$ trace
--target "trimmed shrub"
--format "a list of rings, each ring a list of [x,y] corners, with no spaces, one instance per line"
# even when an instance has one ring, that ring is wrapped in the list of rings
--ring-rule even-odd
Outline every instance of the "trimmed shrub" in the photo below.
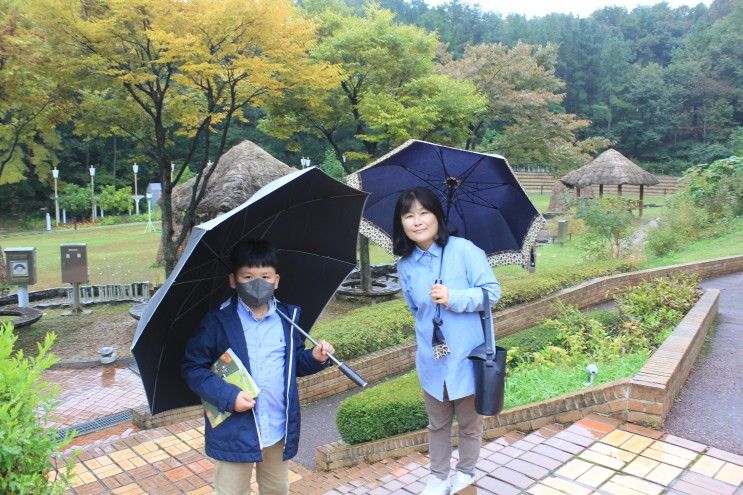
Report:
[[[346,360],[365,355],[375,351],[413,340],[414,336],[413,318],[404,301],[396,300],[359,308],[339,318],[319,323],[313,327],[312,334],[315,339],[324,339],[332,343],[336,350],[334,355],[342,360]],[[308,346],[313,345],[308,342]]]
[[[416,372],[409,372],[401,377],[364,391],[342,401],[338,408],[336,420],[341,437],[346,443],[352,444],[370,441],[424,428],[428,423],[427,415]]]
[[[55,388],[42,380],[42,372],[57,360],[49,351],[55,339],[54,333],[47,334],[43,343],[38,345],[38,356],[26,357],[22,351],[13,351],[17,338],[13,332],[12,324],[0,324],[0,493],[17,494],[62,494],[70,475],[71,462],[61,468],[55,466],[55,456],[71,439],[71,435],[59,440],[56,430],[42,426],[53,408],[56,394]]]

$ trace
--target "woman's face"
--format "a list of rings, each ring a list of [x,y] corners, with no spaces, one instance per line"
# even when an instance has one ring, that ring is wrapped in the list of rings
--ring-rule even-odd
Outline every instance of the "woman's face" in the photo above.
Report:
[[[410,210],[401,216],[401,221],[404,232],[408,238],[423,250],[427,250],[437,237],[438,231],[438,221],[435,215],[431,212],[423,207],[418,200],[415,200],[411,206]]]

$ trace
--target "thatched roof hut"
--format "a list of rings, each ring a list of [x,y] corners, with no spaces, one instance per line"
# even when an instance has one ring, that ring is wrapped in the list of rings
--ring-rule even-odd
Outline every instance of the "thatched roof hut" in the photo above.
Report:
[[[211,176],[204,196],[195,211],[195,224],[203,223],[242,204],[260,188],[272,181],[296,170],[277,159],[251,141],[245,140],[224,153],[217,163]],[[173,212],[180,212],[186,209],[189,202],[195,177],[173,188],[172,197]],[[174,229],[177,236],[181,229],[180,215],[176,214],[174,218]],[[158,260],[162,260],[162,253],[158,252]]]
[[[622,196],[622,185],[640,185],[640,216],[642,214],[644,186],[651,186],[660,183],[657,178],[634,163],[619,152],[611,148],[603,152],[590,163],[565,175],[561,180],[563,184],[576,190],[576,195],[580,197],[580,189],[592,185],[599,185],[599,195],[603,196],[603,185],[616,185],[618,195]]]

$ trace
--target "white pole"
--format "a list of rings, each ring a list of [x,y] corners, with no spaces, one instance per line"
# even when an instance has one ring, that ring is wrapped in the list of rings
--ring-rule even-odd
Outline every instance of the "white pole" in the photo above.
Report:
[[[18,306],[21,307],[28,307],[29,303],[28,286],[26,285],[19,285],[17,290]]]
[[[51,231],[51,217],[49,212],[46,212],[45,216],[46,224],[46,229],[47,231]]]

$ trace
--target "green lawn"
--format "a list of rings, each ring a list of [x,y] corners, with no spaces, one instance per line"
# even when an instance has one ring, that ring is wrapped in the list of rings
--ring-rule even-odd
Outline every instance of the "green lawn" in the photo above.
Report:
[[[154,284],[162,283],[165,277],[163,268],[154,265],[160,237],[158,233],[144,233],[144,224],[129,224],[113,226],[102,226],[77,230],[61,229],[57,230],[0,236],[0,244],[1,248],[18,247],[36,247],[38,283],[29,289],[36,290],[67,285],[61,282],[61,262],[60,245],[70,243],[86,243],[90,284],[125,283],[140,281],[149,281]]]

